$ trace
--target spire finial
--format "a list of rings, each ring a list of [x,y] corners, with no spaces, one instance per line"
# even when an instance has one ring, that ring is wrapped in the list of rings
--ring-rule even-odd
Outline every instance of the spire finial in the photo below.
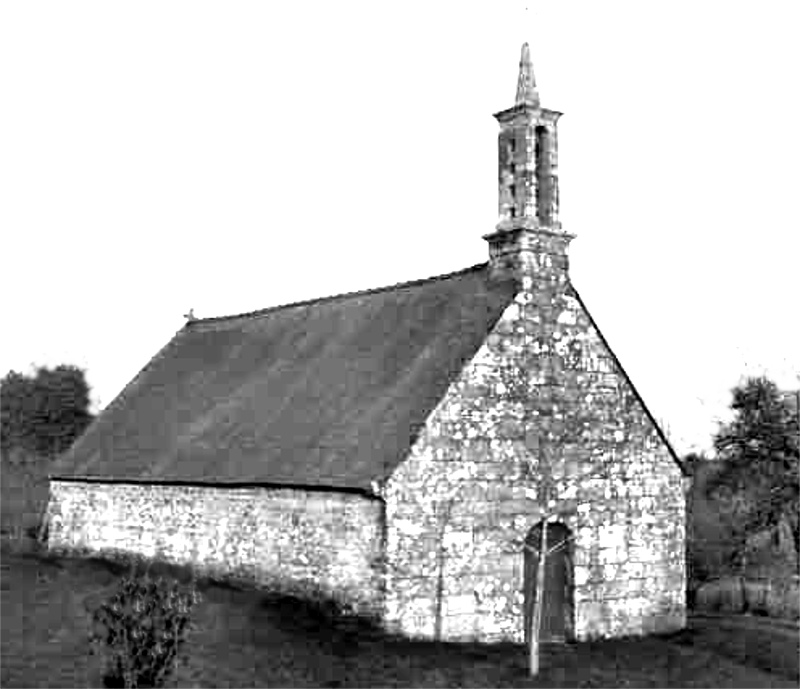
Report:
[[[519,73],[516,96],[516,105],[527,104],[539,107],[539,97],[536,88],[535,79],[530,54],[529,46],[526,41],[522,47],[521,56],[519,66]]]

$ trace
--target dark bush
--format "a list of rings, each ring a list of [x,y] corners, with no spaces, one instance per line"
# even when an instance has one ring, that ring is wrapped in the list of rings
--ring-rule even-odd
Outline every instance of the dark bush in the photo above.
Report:
[[[93,628],[90,636],[93,652],[99,651],[105,656],[106,664],[104,683],[106,687],[161,687],[175,669],[178,654],[189,630],[191,612],[199,597],[194,584],[183,584],[163,577],[153,578],[148,572],[140,572],[135,565],[133,571],[121,581],[116,593],[92,614]]]

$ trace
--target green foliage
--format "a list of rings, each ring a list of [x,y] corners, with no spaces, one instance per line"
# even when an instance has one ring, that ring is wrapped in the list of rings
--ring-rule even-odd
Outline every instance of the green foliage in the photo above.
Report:
[[[703,456],[694,454],[684,458],[684,464],[690,472],[692,479],[692,486],[687,498],[687,518],[686,549],[689,586],[690,594],[701,582],[729,573],[733,568],[736,558],[736,554],[744,544],[744,536],[737,530],[725,511],[721,510],[719,505],[706,494],[706,485],[715,472],[715,463]]]
[[[798,453],[798,428],[795,412],[773,382],[763,377],[747,379],[744,384],[733,389],[731,408],[735,418],[728,424],[722,426],[714,439],[715,450],[732,467],[747,469],[747,473],[735,477],[739,479],[752,479],[756,473],[767,476],[783,476],[797,467]]]
[[[191,612],[199,597],[194,584],[187,586],[176,581],[160,577],[156,579],[135,570],[121,581],[117,592],[93,613],[93,629],[89,637],[93,647],[105,653],[107,663],[105,685],[111,687],[161,687],[175,669],[178,654],[189,628]]]
[[[776,527],[783,518],[788,519],[792,529],[797,553],[800,557],[800,452],[798,422],[796,413],[772,381],[762,377],[748,379],[734,390],[731,406],[734,416],[731,422],[721,427],[713,442],[721,462],[721,468],[707,485],[707,494],[726,506],[732,522],[738,529],[747,533]]]
[[[93,418],[90,412],[90,390],[83,370],[71,365],[60,365],[54,368],[39,367],[33,375],[26,375],[11,371],[0,381],[0,447],[5,455],[15,448],[47,457],[54,456],[66,450],[87,427]]]
[[[722,464],[713,460],[699,459],[693,464],[692,487],[687,499],[687,562],[690,592],[702,582],[740,572],[742,556],[746,547],[747,535],[741,515],[744,504],[740,496],[733,495],[727,488],[724,500],[718,492],[713,497],[708,494],[708,485],[716,481],[718,472],[723,468]]]

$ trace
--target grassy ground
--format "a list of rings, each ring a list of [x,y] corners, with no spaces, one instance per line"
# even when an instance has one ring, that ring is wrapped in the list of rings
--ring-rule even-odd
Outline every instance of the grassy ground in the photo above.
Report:
[[[208,584],[202,586],[203,600],[194,617],[198,626],[186,646],[186,664],[180,668],[172,684],[183,687],[272,686],[313,687],[358,686],[495,687],[627,687],[797,687],[796,667],[777,675],[758,668],[771,662],[747,652],[737,631],[712,630],[718,645],[706,643],[703,629],[667,636],[579,644],[548,654],[542,674],[533,681],[526,674],[526,650],[520,645],[439,644],[390,638],[367,628],[349,629],[313,616],[290,601],[266,598],[263,594]],[[100,686],[101,669],[96,658],[90,657],[87,639],[90,611],[111,592],[122,569],[101,561],[44,558],[34,553],[11,552],[4,544],[2,563],[2,659],[1,686]]]
[[[690,629],[680,635],[679,642],[690,644],[700,644],[706,648],[711,649],[744,663],[754,665],[768,671],[777,672],[796,680],[800,679],[800,634],[797,623],[763,617],[749,616],[722,616],[707,614],[692,617]]]

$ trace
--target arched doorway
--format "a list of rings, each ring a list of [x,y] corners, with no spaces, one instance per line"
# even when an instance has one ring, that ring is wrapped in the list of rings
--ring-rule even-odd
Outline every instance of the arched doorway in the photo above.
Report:
[[[540,641],[555,643],[570,641],[574,639],[573,582],[573,541],[570,530],[563,523],[547,523],[547,554],[545,562],[545,579]],[[531,528],[525,539],[524,558],[524,587],[525,611],[524,618],[526,643],[530,641],[530,633],[534,602],[537,594],[536,583],[542,532],[542,522]]]

